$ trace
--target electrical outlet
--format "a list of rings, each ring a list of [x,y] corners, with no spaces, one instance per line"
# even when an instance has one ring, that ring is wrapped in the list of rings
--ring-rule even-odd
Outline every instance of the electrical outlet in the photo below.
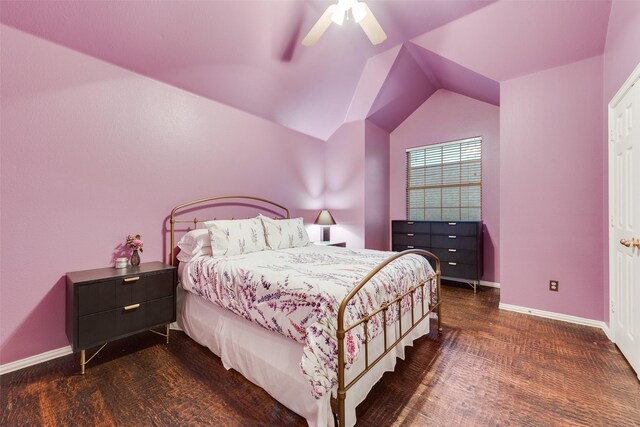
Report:
[[[552,291],[558,292],[559,288],[559,281],[555,280],[550,280],[549,285],[549,290]]]

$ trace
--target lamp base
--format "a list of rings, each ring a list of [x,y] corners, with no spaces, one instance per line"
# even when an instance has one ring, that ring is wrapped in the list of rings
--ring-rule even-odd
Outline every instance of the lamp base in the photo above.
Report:
[[[322,241],[330,241],[330,227],[326,226],[324,226],[322,232]]]

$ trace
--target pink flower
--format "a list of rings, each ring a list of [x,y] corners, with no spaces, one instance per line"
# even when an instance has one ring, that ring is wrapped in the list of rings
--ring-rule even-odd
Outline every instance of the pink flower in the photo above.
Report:
[[[126,246],[135,251],[135,250],[139,250],[141,252],[143,251],[143,247],[144,243],[141,239],[141,235],[140,234],[136,234],[135,236],[128,235],[126,239]]]

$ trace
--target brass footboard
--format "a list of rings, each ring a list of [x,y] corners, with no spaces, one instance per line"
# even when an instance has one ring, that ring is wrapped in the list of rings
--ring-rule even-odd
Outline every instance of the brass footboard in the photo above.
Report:
[[[347,391],[374,366],[402,341],[422,320],[427,319],[432,312],[437,313],[438,333],[442,333],[441,312],[440,284],[441,278],[440,261],[438,257],[427,251],[419,249],[410,249],[392,256],[378,265],[344,298],[339,307],[337,324],[338,360],[338,386],[336,398],[332,398],[332,407],[337,416],[337,420],[340,427],[344,426],[346,413],[345,408]],[[372,313],[365,313],[362,318],[350,325],[345,327],[345,311],[348,304],[363,287],[383,268],[398,258],[411,254],[416,254],[424,256],[434,261],[436,276],[427,280],[436,281],[436,289],[429,291],[428,307],[425,312],[425,298],[424,291],[427,283],[425,281],[415,284],[408,290],[402,294],[397,295],[394,299],[385,303]],[[365,338],[364,345],[365,369],[346,385],[345,344],[345,336],[347,332],[364,323]],[[369,352],[368,321],[376,315],[381,315],[383,320],[384,350],[375,360],[369,362]],[[387,337],[387,311],[398,307],[399,337],[389,345]],[[407,295],[411,295],[411,326],[406,331],[402,331],[402,301]],[[415,300],[414,295],[417,291],[421,292],[421,307],[419,319],[415,319]]]

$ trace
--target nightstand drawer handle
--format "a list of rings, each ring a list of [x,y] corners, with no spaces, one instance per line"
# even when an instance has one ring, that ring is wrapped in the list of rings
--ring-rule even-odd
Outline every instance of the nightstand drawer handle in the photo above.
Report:
[[[126,311],[127,311],[139,308],[140,306],[140,304],[138,302],[137,304],[129,305],[124,307],[123,309]]]
[[[449,252],[457,252],[457,250],[455,249],[448,249]]]
[[[407,236],[412,237],[415,235],[412,233],[408,233]]]
[[[456,266],[457,264],[458,263],[452,262],[448,262],[449,265]]]
[[[458,236],[452,235],[447,236],[451,239],[456,239],[457,237]]]
[[[448,225],[453,226],[457,225],[457,223],[455,222],[449,222]]]
[[[410,249],[416,248],[413,246],[406,246]]]
[[[125,282],[127,283],[132,282],[138,281],[140,278],[140,276],[137,276],[133,277],[125,278],[124,281]]]
[[[406,223],[409,225],[413,225],[414,223],[415,222],[410,222],[412,221]]]

